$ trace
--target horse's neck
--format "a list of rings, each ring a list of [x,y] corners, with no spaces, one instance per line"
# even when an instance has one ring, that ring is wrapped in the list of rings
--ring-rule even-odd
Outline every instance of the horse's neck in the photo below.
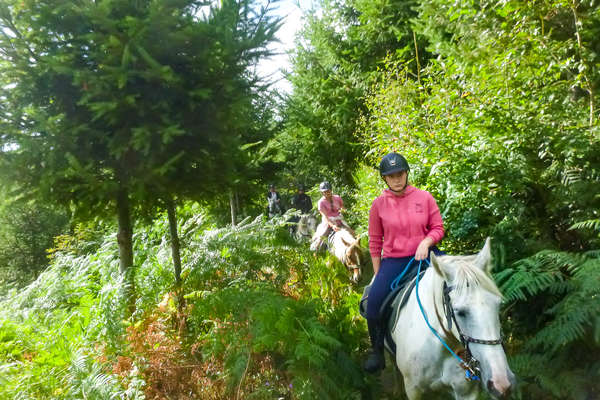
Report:
[[[429,267],[419,282],[419,297],[430,324],[435,329],[442,335],[447,336],[451,335],[451,332],[448,332],[445,320],[445,316],[443,302],[443,284],[444,280],[438,275],[432,267]]]

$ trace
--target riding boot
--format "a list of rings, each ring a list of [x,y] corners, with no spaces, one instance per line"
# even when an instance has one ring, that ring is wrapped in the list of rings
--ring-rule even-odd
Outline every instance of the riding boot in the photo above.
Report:
[[[380,321],[367,319],[369,335],[371,340],[372,346],[367,359],[364,365],[364,370],[369,373],[374,373],[385,368],[384,345],[384,339],[385,331]]]

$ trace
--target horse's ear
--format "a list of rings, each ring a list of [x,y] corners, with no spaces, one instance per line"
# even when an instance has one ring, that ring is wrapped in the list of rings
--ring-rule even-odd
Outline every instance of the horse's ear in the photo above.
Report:
[[[439,259],[432,250],[430,253],[430,260],[431,264],[438,275],[439,275],[445,280],[447,279],[447,275],[444,271],[442,266],[440,263]]]
[[[485,271],[490,274],[493,266],[491,260],[491,241],[490,237],[487,237],[484,247],[480,251],[477,256],[475,261],[475,265],[479,268]]]

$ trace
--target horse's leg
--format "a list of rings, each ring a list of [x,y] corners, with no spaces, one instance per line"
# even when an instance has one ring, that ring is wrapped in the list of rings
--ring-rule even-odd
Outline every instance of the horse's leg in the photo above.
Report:
[[[478,382],[473,382],[465,380],[465,372],[454,359],[448,357],[444,362],[442,368],[443,370],[441,382],[446,387],[451,387],[454,398],[462,400],[477,400],[480,386]]]
[[[401,395],[405,394],[404,379],[402,374],[395,363],[395,361],[393,357],[392,356],[391,363],[392,365],[393,363],[394,384],[394,388],[393,392],[396,397],[403,396]]]
[[[409,400],[420,400],[424,398],[423,393],[420,388],[416,385],[412,385],[408,382],[406,378],[404,380],[404,384],[406,395],[408,399]]]

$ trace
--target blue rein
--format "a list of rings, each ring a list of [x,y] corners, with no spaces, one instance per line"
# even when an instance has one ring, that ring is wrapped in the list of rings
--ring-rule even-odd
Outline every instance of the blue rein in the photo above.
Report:
[[[431,325],[428,320],[427,316],[420,300],[419,293],[419,284],[421,268],[423,260],[419,260],[419,264],[416,279],[416,286],[415,290],[417,302],[419,306],[421,312],[427,325],[432,332],[440,341],[443,345],[462,366],[467,366],[468,364],[451,349],[438,333]],[[465,371],[465,376],[467,380],[479,380],[479,377],[468,368]],[[400,274],[399,278],[396,278],[392,283],[392,285],[397,284],[408,268],[414,259],[414,256],[409,262],[407,266],[404,271]],[[425,260],[429,266],[431,264],[426,258]]]

